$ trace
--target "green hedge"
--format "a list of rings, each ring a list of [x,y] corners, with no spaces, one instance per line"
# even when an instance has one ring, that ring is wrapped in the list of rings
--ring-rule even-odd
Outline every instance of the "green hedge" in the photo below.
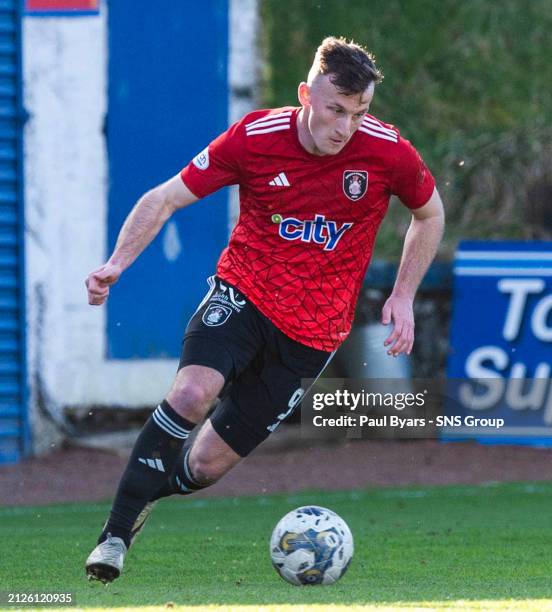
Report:
[[[378,118],[396,125],[419,149],[436,176],[448,212],[448,226],[442,256],[450,256],[459,238],[552,238],[552,34],[552,0],[331,0],[261,0],[264,55],[264,105],[273,106],[296,103],[296,85],[305,77],[320,39],[330,34],[346,36],[367,46],[374,54],[386,77],[377,90],[371,110]],[[395,203],[378,241],[378,256],[397,257],[409,216]]]

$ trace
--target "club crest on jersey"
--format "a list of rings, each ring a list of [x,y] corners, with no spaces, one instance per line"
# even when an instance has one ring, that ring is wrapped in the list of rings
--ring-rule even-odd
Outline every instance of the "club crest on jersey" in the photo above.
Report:
[[[324,251],[330,251],[334,250],[345,232],[353,226],[352,222],[343,223],[340,227],[336,221],[326,220],[324,215],[316,214],[314,220],[302,220],[292,217],[283,218],[279,213],[272,215],[272,222],[279,225],[278,232],[280,237],[289,241],[300,240],[304,242],[320,244],[324,245]]]
[[[208,326],[219,326],[224,324],[228,319],[232,313],[232,309],[226,306],[221,305],[217,304],[211,304],[205,311],[202,318],[203,323]]]
[[[343,190],[346,196],[352,201],[356,201],[363,197],[366,194],[368,186],[368,171],[352,170],[346,170],[343,174]]]

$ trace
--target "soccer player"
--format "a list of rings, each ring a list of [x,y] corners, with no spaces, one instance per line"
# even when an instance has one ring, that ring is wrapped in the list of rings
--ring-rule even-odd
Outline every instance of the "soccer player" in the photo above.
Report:
[[[188,324],[178,371],[171,389],[141,430],[120,483],[111,512],[85,567],[89,577],[109,583],[120,575],[126,553],[158,498],[176,493],[188,494],[213,484],[263,441],[297,407],[304,392],[300,379],[317,378],[350,332],[357,298],[370,259],[377,230],[386,212],[391,194],[395,194],[413,213],[393,291],[383,307],[382,324],[394,324],[385,342],[389,355],[410,354],[414,339],[413,300],[420,282],[436,252],[444,226],[443,208],[433,177],[412,145],[396,129],[368,114],[376,84],[382,79],[371,55],[363,47],[331,36],[320,44],[306,81],[297,87],[300,106],[256,111],[245,116],[212,142],[177,175],[143,195],[127,218],[110,259],[87,277],[89,304],[103,305],[112,286],[154,238],[172,214],[224,186],[240,184],[240,216],[209,284],[209,291]],[[202,423],[193,444],[185,442],[197,424]],[[219,403],[208,419],[203,419],[217,398]]]

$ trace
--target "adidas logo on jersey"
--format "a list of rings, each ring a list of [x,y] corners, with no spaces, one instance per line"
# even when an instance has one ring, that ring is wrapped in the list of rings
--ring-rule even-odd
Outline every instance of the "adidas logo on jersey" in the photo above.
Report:
[[[280,174],[275,177],[274,178],[274,179],[269,182],[269,185],[274,186],[287,187],[291,186],[284,172],[281,172]]]
[[[345,232],[353,226],[352,222],[343,223],[339,228],[337,222],[326,220],[324,215],[316,214],[314,220],[308,220],[302,221],[294,217],[283,218],[278,213],[272,216],[272,222],[279,224],[279,234],[281,238],[291,241],[298,240],[305,242],[313,242],[317,244],[324,244],[324,251],[329,251],[334,250]]]

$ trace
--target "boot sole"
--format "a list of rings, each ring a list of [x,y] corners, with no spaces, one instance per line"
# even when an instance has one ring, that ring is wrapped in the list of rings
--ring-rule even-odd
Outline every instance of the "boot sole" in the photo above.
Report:
[[[100,563],[92,563],[86,567],[86,572],[89,580],[96,580],[100,581],[105,584],[112,582],[120,576],[120,570],[112,566],[106,564]]]

